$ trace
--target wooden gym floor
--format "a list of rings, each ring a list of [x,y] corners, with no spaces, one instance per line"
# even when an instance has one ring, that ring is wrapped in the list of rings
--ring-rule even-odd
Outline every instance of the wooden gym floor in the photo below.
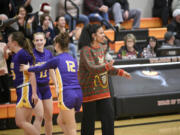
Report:
[[[115,135],[179,135],[180,133],[180,114],[173,114],[175,115],[157,116],[141,118],[138,118],[122,120],[115,121]],[[11,129],[9,130],[2,130],[0,131],[0,135],[23,135],[23,131],[20,129]],[[53,135],[62,135],[62,133],[59,127],[60,126],[55,125],[53,128]],[[96,122],[96,128],[95,135],[101,135],[100,124],[100,122]],[[77,127],[78,133],[78,135],[80,135],[80,124],[79,122]],[[44,135],[44,128],[42,128],[41,135]]]

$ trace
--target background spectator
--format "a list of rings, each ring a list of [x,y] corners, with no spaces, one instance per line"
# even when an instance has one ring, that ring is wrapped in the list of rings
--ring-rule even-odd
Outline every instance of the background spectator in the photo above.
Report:
[[[69,52],[76,60],[77,56],[77,46],[73,43],[73,39],[72,38],[76,31],[77,30],[74,30],[70,32],[69,31],[69,29],[65,27],[66,25],[65,17],[63,16],[59,16],[61,17],[57,17],[56,21],[57,23],[55,29],[55,34],[58,35],[58,34],[66,32],[70,34],[69,35],[70,39],[71,39],[69,43],[69,47],[68,45],[69,49]]]
[[[175,47],[174,43],[175,39],[175,37],[173,33],[171,32],[166,32],[164,36],[165,41],[162,46],[162,48],[170,48]]]
[[[34,31],[33,28],[32,24],[34,20],[34,17],[33,16],[29,18],[28,19],[26,8],[24,6],[20,6],[17,13],[21,15],[22,16],[18,18],[17,25],[17,31],[21,31],[25,36],[31,38],[31,36],[35,30]],[[35,29],[35,25],[34,28]]]
[[[128,0],[104,0],[104,4],[109,6],[108,7],[110,8],[110,12],[111,12],[115,21],[115,26],[119,28],[117,29],[125,29],[121,26],[121,22],[122,23],[127,20],[132,19],[134,19],[132,28],[135,29],[139,28],[140,24],[141,11],[137,9],[129,9],[129,5]]]
[[[153,36],[149,36],[151,37],[148,37],[147,42],[148,44],[146,48],[144,48],[142,54],[141,54],[143,58],[149,58],[156,57],[156,56],[158,45],[157,39]]]
[[[50,44],[52,47],[53,43],[53,40],[55,36],[54,29],[50,28],[49,25],[51,18],[49,15],[45,14],[43,15],[42,15],[40,20],[40,24],[37,29],[37,32],[43,32],[44,33],[46,38],[46,42],[45,47],[49,46]]]
[[[59,9],[60,16],[65,16],[65,18],[68,24],[69,28],[70,31],[74,30],[76,27],[77,22],[81,22],[85,25],[87,25],[89,22],[89,20],[87,16],[80,13],[79,16],[79,18],[75,18],[77,17],[77,10],[68,0],[67,3],[67,12],[69,13],[68,15],[65,11],[65,0],[60,0],[59,3],[60,6]],[[82,0],[73,0],[74,4],[78,5],[76,6],[79,7],[79,12],[80,10],[80,9],[82,6]]]
[[[172,0],[154,0],[154,4],[153,6],[152,13],[153,17],[160,17],[162,20],[163,27],[166,27],[167,26],[169,17],[172,17],[172,9],[171,11]]]
[[[91,21],[93,20],[94,21],[99,21],[103,24],[108,28],[110,28],[111,27],[109,23],[108,8],[108,7],[103,4],[103,0],[84,0],[84,13],[88,16]]]
[[[136,40],[135,36],[132,34],[128,34],[124,37],[124,41],[125,45],[121,48],[117,54],[117,58],[120,59],[134,59],[138,57],[139,57],[139,52],[137,51],[136,50],[134,46],[135,46]]]
[[[49,3],[45,3],[47,2],[43,3],[42,2],[40,9],[40,11],[38,13],[38,18],[36,15],[36,22],[39,22],[36,24],[40,25],[40,20],[41,16],[45,14],[50,16],[50,13],[52,8]],[[51,18],[49,25],[49,26],[52,30],[54,28],[53,21]]]
[[[174,18],[170,24],[168,24],[167,29],[169,31],[173,32],[173,33],[175,36],[175,45],[180,45],[180,9],[176,9],[173,13],[173,18]]]

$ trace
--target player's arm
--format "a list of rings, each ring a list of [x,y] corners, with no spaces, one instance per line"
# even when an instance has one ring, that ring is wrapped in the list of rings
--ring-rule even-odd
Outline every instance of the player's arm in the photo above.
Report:
[[[39,66],[28,67],[30,66],[28,65],[21,64],[20,69],[20,71],[37,72],[38,72],[50,69],[55,69],[57,66],[57,61],[58,63],[57,59],[53,59],[55,58],[48,60],[47,62]]]
[[[32,100],[35,105],[37,104],[38,100],[37,92],[36,87],[37,89],[36,84],[36,80],[35,73],[29,73],[29,76],[32,89]]]

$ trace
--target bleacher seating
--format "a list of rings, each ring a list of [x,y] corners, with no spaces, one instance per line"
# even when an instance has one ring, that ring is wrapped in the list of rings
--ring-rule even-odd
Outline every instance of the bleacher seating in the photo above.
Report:
[[[147,40],[145,39],[149,36],[153,36],[160,40],[161,41],[163,40],[164,36],[164,35],[167,31],[167,28],[150,28],[148,29],[131,30],[123,30],[117,33],[113,33],[115,32],[112,30],[108,30],[108,32],[105,31],[106,36],[110,38],[111,39],[115,39],[115,42],[112,44],[110,44],[110,47],[116,54],[120,48],[124,45],[123,38],[127,33],[131,33],[135,35],[137,39],[137,42],[142,43],[141,39],[142,40]],[[142,48],[144,46],[143,44]]]
[[[116,33],[112,30],[105,30],[105,33],[108,38],[112,40],[115,40],[115,42],[113,45],[111,42],[110,47],[116,54],[120,48],[124,45],[123,38],[127,33],[131,33],[135,35],[138,41],[139,40],[144,40],[148,37],[146,36],[155,36],[157,39],[162,40],[164,37],[165,32],[166,34],[167,28],[162,28],[162,22],[160,18],[156,17],[151,17],[153,18],[141,18],[140,27],[140,29],[131,30],[129,29],[133,26],[132,25],[133,20],[131,20],[127,21],[122,24],[125,29],[126,27],[126,30],[121,30],[121,31]],[[114,25],[114,21],[113,20],[109,21]]]
[[[144,40],[149,36],[148,33],[149,29],[134,29],[132,30],[123,30],[116,32],[115,36],[115,40],[118,41],[119,41],[123,40],[126,35],[130,33],[134,34],[136,38],[136,40]]]
[[[161,19],[157,17],[152,17],[154,18],[141,18],[140,27],[140,28],[144,29],[149,28],[157,28],[162,27],[162,23]],[[123,22],[122,26],[126,28],[127,29],[131,29],[132,27],[133,20],[131,18],[131,20],[124,22]]]

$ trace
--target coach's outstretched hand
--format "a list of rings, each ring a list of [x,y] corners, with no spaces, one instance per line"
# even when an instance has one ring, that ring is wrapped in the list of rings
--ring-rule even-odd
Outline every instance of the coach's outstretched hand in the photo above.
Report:
[[[124,71],[122,75],[122,77],[124,77],[128,79],[131,79],[132,78],[130,74],[128,72]]]

